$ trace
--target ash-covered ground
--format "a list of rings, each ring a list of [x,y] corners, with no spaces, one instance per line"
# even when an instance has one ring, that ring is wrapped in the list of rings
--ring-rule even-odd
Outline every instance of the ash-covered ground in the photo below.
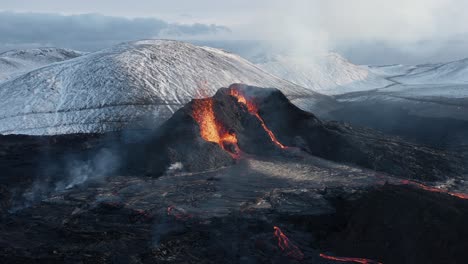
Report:
[[[296,108],[277,90],[234,85],[220,90],[213,98],[191,101],[156,131],[94,135],[70,135],[46,137],[0,136],[0,168],[2,172],[0,191],[0,254],[3,263],[348,263],[466,263],[468,240],[468,187],[466,183],[466,159],[463,155],[413,144],[369,130],[354,128],[345,124],[321,121],[312,114]]]

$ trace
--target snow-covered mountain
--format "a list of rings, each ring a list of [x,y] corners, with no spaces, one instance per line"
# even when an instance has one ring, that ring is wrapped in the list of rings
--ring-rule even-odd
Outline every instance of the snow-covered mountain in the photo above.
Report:
[[[1,82],[37,68],[53,63],[75,58],[84,54],[84,53],[68,49],[54,48],[34,48],[36,49],[14,50],[0,53],[0,82]]]
[[[392,84],[377,89],[334,96],[340,103],[340,109],[329,113],[330,118],[345,121],[357,125],[370,127],[381,130],[387,133],[394,134],[413,140],[417,139],[421,143],[439,146],[447,146],[451,148],[468,143],[467,135],[468,131],[468,59],[445,63],[427,64],[412,66],[398,65],[378,66],[368,67],[371,71],[389,80]]]
[[[146,40],[121,44],[111,48],[40,68],[0,84],[0,134],[58,134],[82,132],[99,132],[120,129],[131,124],[148,121],[154,123],[158,119],[165,120],[176,110],[192,98],[213,95],[218,88],[239,82],[262,87],[275,87],[281,90],[300,107],[310,110],[325,108],[322,101],[334,101],[327,97],[269,74],[237,55],[213,48],[195,46],[191,44],[176,41],[160,40]]]
[[[383,106],[388,104],[397,105],[399,109],[410,109],[411,114],[414,115],[435,118],[447,118],[468,121],[468,115],[466,114],[468,110],[468,59],[464,59],[447,63],[425,64],[412,66],[400,65],[373,66],[368,68],[374,73],[381,76],[393,83],[384,87],[375,89],[368,91],[361,91],[357,93],[339,95],[335,97],[342,102],[353,102],[353,104],[372,105],[370,104]]]
[[[410,84],[468,84],[468,58],[460,60],[446,63],[431,64],[419,65],[414,67],[407,73],[402,76],[395,78],[399,82]]]
[[[384,77],[394,83],[383,88],[376,89],[375,92],[388,96],[392,95],[393,97],[402,99],[404,98],[413,100],[417,98],[434,101],[445,99],[463,99],[468,98],[468,59],[464,59],[446,63],[426,64],[411,66],[401,65],[373,66],[369,68],[374,73]]]
[[[366,66],[362,66],[354,65],[338,54],[334,53],[330,53],[323,56],[318,56],[314,58],[300,58],[285,56],[278,56],[256,64],[261,68],[273,74],[297,84],[327,95],[333,95],[359,91],[370,90],[384,87],[392,83],[381,76],[373,72]]]

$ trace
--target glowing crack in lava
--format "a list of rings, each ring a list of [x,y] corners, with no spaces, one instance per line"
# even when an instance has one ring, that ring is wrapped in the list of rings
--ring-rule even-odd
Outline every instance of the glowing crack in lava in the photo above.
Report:
[[[457,197],[461,199],[468,199],[468,194],[462,193],[449,192],[449,191],[430,186],[424,185],[420,183],[408,180],[401,180],[400,183],[404,185],[407,185],[414,186],[421,189],[428,191],[440,193],[445,193],[455,197]]]
[[[320,257],[331,260],[335,261],[344,262],[350,262],[364,264],[383,264],[381,263],[373,260],[361,258],[342,257],[337,257],[324,254],[320,254]]]
[[[283,233],[279,227],[275,226],[274,227],[274,233],[275,237],[277,237],[278,241],[278,245],[283,252],[288,256],[297,260],[302,260],[304,257],[304,255],[300,249],[289,240],[287,236]]]
[[[233,157],[238,159],[239,157],[240,150],[237,143],[238,142],[235,133],[228,131],[222,125],[217,122],[213,109],[213,101],[210,97],[205,99],[200,99],[194,100],[193,105],[193,110],[192,114],[195,120],[199,125],[202,138],[207,141],[217,143]]]
[[[172,216],[177,220],[187,220],[193,217],[191,214],[189,214],[184,210],[180,208],[178,208],[174,206],[169,206],[167,209],[167,215]]]
[[[258,111],[258,107],[251,101],[247,100],[245,96],[239,91],[231,88],[230,91],[230,95],[236,98],[237,98],[238,102],[245,105],[250,113],[254,115],[260,122],[264,130],[266,131],[270,138],[272,142],[282,149],[288,148],[281,143],[280,143],[274,134],[266,125],[263,119],[259,114]]]

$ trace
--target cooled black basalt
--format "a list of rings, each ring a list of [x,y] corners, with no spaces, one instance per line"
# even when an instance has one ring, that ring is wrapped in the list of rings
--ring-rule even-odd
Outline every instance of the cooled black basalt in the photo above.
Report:
[[[342,256],[363,256],[389,263],[465,263],[468,256],[466,249],[468,245],[468,227],[466,223],[468,219],[468,201],[456,198],[446,194],[430,192],[408,186],[401,186],[385,185],[384,187],[374,189],[359,195],[341,200],[335,220],[336,226],[329,227],[328,232],[323,236],[322,247]]]

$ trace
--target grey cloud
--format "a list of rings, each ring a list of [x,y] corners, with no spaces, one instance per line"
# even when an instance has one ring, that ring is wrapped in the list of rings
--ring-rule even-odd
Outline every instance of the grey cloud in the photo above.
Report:
[[[195,24],[185,24],[169,23],[159,19],[151,18],[135,18],[131,19],[120,17],[107,16],[96,14],[66,15],[33,13],[0,12],[0,49],[5,49],[16,46],[26,47],[45,46],[57,46],[85,50],[94,50],[106,47],[113,44],[125,41],[148,38],[163,37],[169,37],[180,38],[185,36],[190,37],[201,35],[209,35],[229,31],[226,27],[217,25]]]

